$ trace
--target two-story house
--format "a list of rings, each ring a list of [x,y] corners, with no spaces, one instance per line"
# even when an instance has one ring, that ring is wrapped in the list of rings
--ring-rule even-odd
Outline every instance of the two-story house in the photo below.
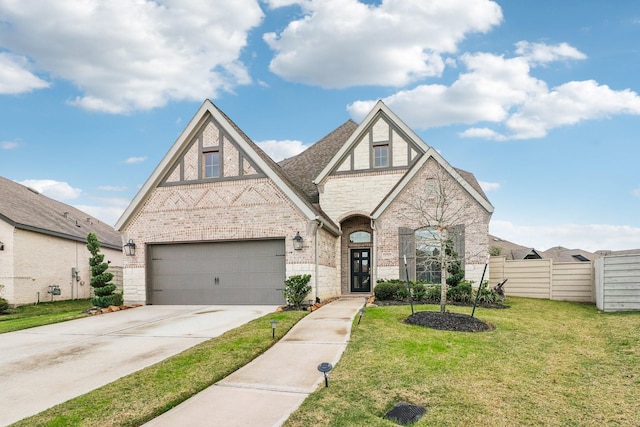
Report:
[[[310,274],[313,289],[309,299],[371,294],[377,279],[406,278],[433,279],[433,272],[421,268],[420,258],[427,249],[438,252],[437,241],[427,245],[417,243],[430,223],[425,222],[425,214],[442,208],[437,192],[446,183],[448,208],[456,222],[442,224],[458,231],[456,245],[468,279],[478,282],[488,257],[488,226],[493,208],[472,174],[452,167],[436,150],[429,146],[382,102],[378,102],[360,124],[349,120],[297,156],[276,163],[221,111],[207,99],[138,193],[116,224],[125,244],[135,245],[135,253],[124,260],[124,298],[127,303],[165,304],[283,304],[284,279],[294,274]]]

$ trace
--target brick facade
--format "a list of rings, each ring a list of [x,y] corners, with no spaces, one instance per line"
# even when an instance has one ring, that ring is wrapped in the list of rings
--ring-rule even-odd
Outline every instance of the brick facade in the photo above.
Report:
[[[268,178],[234,180],[173,186],[156,187],[125,230],[126,239],[148,244],[159,243],[178,243],[204,241],[208,242],[257,239],[284,238],[286,243],[286,277],[296,274],[312,274],[312,287],[317,288],[323,299],[337,294],[335,275],[336,266],[334,252],[335,238],[324,230],[319,230],[319,261],[327,281],[316,285],[315,256],[315,223],[308,220],[282,191]],[[143,303],[147,302],[146,289],[146,254],[144,245],[137,245],[135,257],[126,257],[124,274],[125,288],[124,299],[130,303]],[[293,250],[292,238],[298,231],[303,238],[304,246],[302,251]]]
[[[280,238],[286,241],[286,275],[312,274],[313,297],[326,298],[350,293],[350,249],[371,247],[371,280],[403,277],[399,269],[399,228],[421,228],[420,218],[408,208],[415,195],[425,188],[423,181],[433,175],[437,162],[447,163],[424,155],[430,148],[380,102],[358,128],[346,135],[335,131],[319,142],[315,150],[308,150],[282,166],[273,163],[207,100],[176,142],[141,193],[127,210],[119,227],[125,242],[130,238],[138,244],[135,257],[127,257],[123,274],[125,285],[125,301],[144,303],[147,299],[147,270],[145,244],[199,242]],[[487,240],[488,224],[492,209],[478,202],[478,193],[472,194],[450,175],[445,179],[453,184],[452,206],[464,215],[466,272],[473,281],[488,256]],[[205,177],[203,155],[213,150],[220,153],[220,176]],[[354,231],[367,231],[373,236],[370,243],[349,243],[349,235]],[[303,250],[295,251],[291,238],[299,232],[303,239]],[[405,177],[415,172],[417,164],[422,165],[408,185]],[[321,151],[331,146],[330,157]],[[306,176],[309,169],[314,169],[315,176]],[[377,218],[372,216],[378,209],[383,209]],[[292,177],[305,182],[289,182]]]

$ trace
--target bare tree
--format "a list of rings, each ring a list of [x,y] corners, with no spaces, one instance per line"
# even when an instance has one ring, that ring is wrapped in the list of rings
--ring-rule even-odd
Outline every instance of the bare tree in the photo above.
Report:
[[[405,208],[402,213],[406,224],[412,224],[414,228],[405,232],[404,247],[400,249],[409,257],[413,257],[416,279],[429,281],[441,284],[440,307],[442,313],[446,311],[448,273],[464,262],[465,252],[465,230],[474,225],[478,221],[477,204],[449,171],[439,163],[434,161],[430,165],[428,173],[416,179],[404,200]],[[456,277],[457,282],[463,277]]]

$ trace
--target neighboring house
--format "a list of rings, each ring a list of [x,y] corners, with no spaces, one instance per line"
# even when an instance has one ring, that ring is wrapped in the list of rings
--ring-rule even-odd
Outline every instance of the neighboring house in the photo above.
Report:
[[[292,275],[309,273],[312,277],[310,299],[370,294],[377,279],[405,278],[404,256],[408,258],[409,275],[414,278],[423,274],[417,267],[416,236],[423,232],[424,223],[419,214],[409,208],[416,195],[435,188],[434,179],[439,171],[452,190],[449,194],[452,210],[466,214],[458,223],[446,224],[463,232],[456,237],[456,249],[463,258],[467,277],[478,282],[488,258],[487,232],[493,208],[472,174],[450,166],[436,150],[426,144],[383,103],[379,101],[359,125],[349,120],[295,157],[276,163],[255,144],[221,110],[206,100],[138,193],[116,224],[125,242],[135,244],[135,255],[124,257],[124,299],[129,303],[166,304],[283,304],[284,279]],[[434,202],[426,207],[435,210]]]
[[[549,249],[543,252],[542,254],[544,258],[549,258],[556,262],[588,262],[595,261],[600,255],[583,250],[579,249],[569,249],[561,246],[557,246]]]
[[[504,255],[506,260],[538,259],[544,258],[536,249],[516,244],[492,235],[488,235],[489,243],[489,250],[492,255]]]
[[[20,305],[54,300],[91,298],[89,260],[90,254],[86,247],[86,237],[91,232],[95,232],[101,244],[101,251],[112,266],[121,268],[123,255],[120,235],[111,227],[75,208],[47,197],[32,189],[0,176],[0,295],[12,305]],[[54,286],[60,291],[53,292]]]

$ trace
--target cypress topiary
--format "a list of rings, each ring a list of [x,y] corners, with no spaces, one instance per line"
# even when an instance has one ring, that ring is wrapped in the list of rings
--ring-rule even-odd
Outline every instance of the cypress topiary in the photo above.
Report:
[[[117,286],[109,282],[113,279],[113,274],[108,272],[108,263],[104,262],[104,254],[100,254],[100,244],[96,235],[92,232],[87,237],[87,247],[92,256],[89,260],[92,275],[90,284],[94,289],[95,296],[91,302],[96,306],[104,308],[112,305],[117,306],[122,305],[122,295],[114,292]]]

